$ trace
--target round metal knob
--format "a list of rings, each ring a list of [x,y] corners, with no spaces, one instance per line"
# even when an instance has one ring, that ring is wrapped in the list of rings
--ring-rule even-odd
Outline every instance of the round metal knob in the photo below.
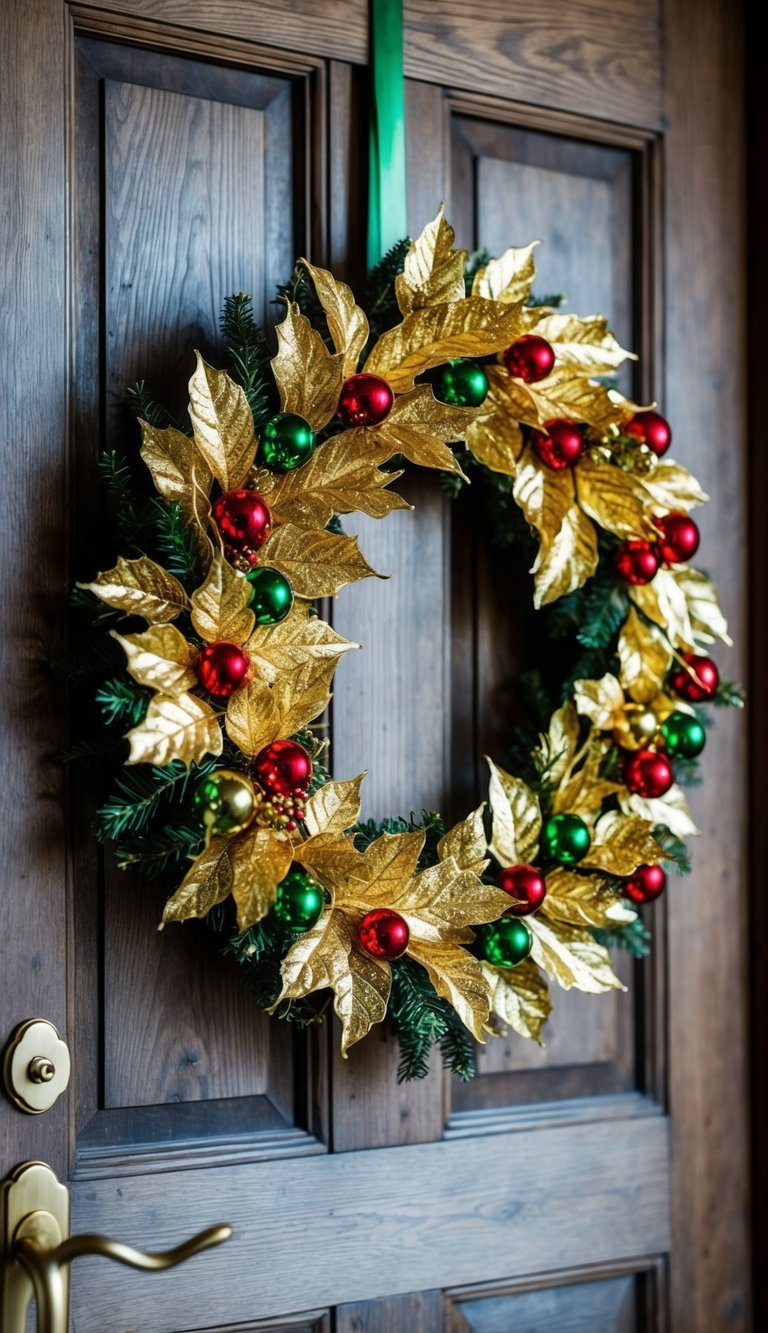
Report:
[[[27,1073],[29,1078],[32,1082],[37,1084],[48,1083],[54,1079],[56,1071],[54,1065],[50,1059],[42,1056],[35,1056],[30,1062]]]

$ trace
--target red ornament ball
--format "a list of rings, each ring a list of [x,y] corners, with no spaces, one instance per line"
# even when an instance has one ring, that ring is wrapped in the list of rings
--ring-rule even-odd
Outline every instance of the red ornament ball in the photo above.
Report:
[[[213,516],[226,546],[233,552],[254,552],[262,546],[271,532],[272,524],[272,514],[264,498],[254,490],[243,488],[227,492],[218,498],[212,508]]]
[[[624,423],[623,429],[625,433],[632,435],[647,446],[659,457],[666,452],[672,442],[672,430],[667,420],[659,413],[652,410],[637,413],[628,421]]]
[[[288,797],[297,796],[305,791],[312,777],[313,767],[310,755],[299,743],[284,739],[275,741],[263,748],[253,760],[252,773],[262,787],[271,794]]]
[[[199,681],[205,690],[217,698],[227,698],[248,682],[251,674],[251,661],[249,656],[239,645],[226,641],[219,641],[205,646],[198,654],[195,665]]]
[[[409,939],[409,928],[403,917],[393,910],[385,908],[378,908],[367,913],[359,923],[357,931],[360,944],[364,951],[374,958],[391,962],[401,957],[406,951]]]
[[[643,585],[651,582],[658,570],[660,561],[655,545],[643,539],[630,539],[619,546],[614,557],[615,568],[624,580],[633,585]]]
[[[651,902],[660,896],[665,890],[667,883],[667,877],[663,869],[656,865],[640,865],[633,875],[624,882],[624,891],[631,900],[639,905]]]
[[[714,661],[707,656],[688,653],[682,658],[685,665],[676,669],[670,677],[670,686],[675,695],[690,703],[706,702],[712,699],[719,685],[719,671]]]
[[[497,879],[497,885],[515,900],[508,910],[515,916],[526,916],[537,910],[546,895],[546,883],[544,877],[534,866],[522,864],[504,868]]]
[[[646,799],[657,799],[664,795],[674,783],[674,772],[668,758],[662,753],[648,749],[641,749],[627,756],[624,765],[624,781],[630,792]]]
[[[545,423],[544,430],[533,430],[531,434],[531,443],[540,460],[553,470],[562,470],[575,464],[581,455],[584,446],[581,429],[570,419],[554,419]]]
[[[337,414],[347,428],[373,426],[379,424],[387,417],[394,404],[394,392],[386,380],[374,374],[360,373],[350,377],[343,384],[337,410]]]
[[[542,337],[535,335],[524,335],[504,351],[503,359],[511,376],[522,379],[525,383],[537,383],[550,374],[555,362],[555,352],[550,343]]]
[[[660,529],[662,536],[655,543],[656,549],[662,561],[668,564],[682,563],[692,558],[699,546],[700,536],[697,524],[686,513],[674,512],[661,517],[654,518],[655,525]]]

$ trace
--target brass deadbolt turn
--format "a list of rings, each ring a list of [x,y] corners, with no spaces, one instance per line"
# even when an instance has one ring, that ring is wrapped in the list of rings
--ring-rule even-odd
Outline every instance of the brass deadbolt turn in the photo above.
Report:
[[[15,1029],[6,1046],[3,1059],[3,1078],[5,1090],[18,1109],[28,1114],[39,1114],[51,1108],[69,1083],[71,1062],[68,1048],[52,1024],[43,1019],[27,1019]]]

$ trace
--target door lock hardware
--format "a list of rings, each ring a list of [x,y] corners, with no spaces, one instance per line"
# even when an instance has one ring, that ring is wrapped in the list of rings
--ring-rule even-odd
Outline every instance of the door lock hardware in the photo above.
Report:
[[[50,1109],[68,1086],[71,1066],[69,1050],[66,1043],[52,1024],[43,1019],[27,1019],[15,1029],[6,1045],[3,1057],[3,1079],[5,1090],[18,1109],[28,1114],[39,1114]]]

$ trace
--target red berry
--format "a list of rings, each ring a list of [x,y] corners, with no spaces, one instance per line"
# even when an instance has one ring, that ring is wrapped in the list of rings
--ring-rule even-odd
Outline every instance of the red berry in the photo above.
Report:
[[[623,429],[625,433],[632,435],[645,444],[658,456],[662,456],[670,446],[672,438],[671,427],[665,418],[659,413],[652,410],[636,413],[629,421],[624,423]]]
[[[337,413],[346,427],[351,428],[377,425],[387,417],[394,403],[394,393],[387,381],[374,374],[360,373],[350,377],[343,384],[337,409]]]
[[[670,677],[670,685],[673,692],[679,697],[690,703],[706,702],[712,699],[718,687],[719,681],[719,671],[713,660],[706,656],[689,653],[683,656],[684,666],[677,668]]]
[[[515,916],[526,916],[537,910],[546,895],[546,883],[544,877],[534,866],[522,864],[504,868],[497,878],[497,885],[515,900],[508,910]]]
[[[313,767],[310,755],[299,743],[284,739],[274,741],[262,749],[253,760],[252,773],[262,787],[271,794],[289,797],[298,797],[299,791],[303,792],[312,777]]]
[[[237,553],[247,551],[249,556],[263,545],[270,533],[272,526],[272,514],[264,498],[257,491],[243,488],[227,492],[218,498],[213,506],[212,513],[227,548]]]
[[[629,898],[636,903],[641,904],[649,903],[659,897],[666,888],[667,877],[663,869],[657,865],[642,865],[624,882],[624,891]]]
[[[525,383],[536,383],[550,374],[555,362],[555,352],[548,340],[536,335],[524,335],[504,351],[503,359],[511,376],[522,379]]]
[[[251,661],[249,655],[238,645],[224,640],[205,646],[198,654],[196,661],[196,671],[201,684],[206,691],[218,698],[228,698],[238,689],[246,684],[251,674]]]
[[[682,563],[692,558],[699,546],[700,534],[696,523],[685,513],[676,512],[654,518],[655,526],[660,529],[662,536],[655,544],[661,560],[669,564]]]
[[[624,780],[629,791],[646,799],[656,799],[664,795],[674,783],[674,772],[666,755],[649,749],[643,749],[633,753],[626,758],[624,765]]]
[[[576,463],[583,450],[583,438],[580,428],[569,419],[554,419],[546,422],[543,430],[533,430],[531,434],[531,442],[540,460],[553,470],[562,470]]]
[[[378,908],[367,913],[359,923],[357,932],[359,941],[363,950],[373,957],[387,961],[394,961],[405,953],[409,939],[409,929],[405,920],[396,912],[390,909]]]
[[[654,545],[643,539],[631,539],[621,544],[615,553],[614,562],[618,573],[629,583],[635,585],[643,585],[651,582],[659,568],[659,556]]]

